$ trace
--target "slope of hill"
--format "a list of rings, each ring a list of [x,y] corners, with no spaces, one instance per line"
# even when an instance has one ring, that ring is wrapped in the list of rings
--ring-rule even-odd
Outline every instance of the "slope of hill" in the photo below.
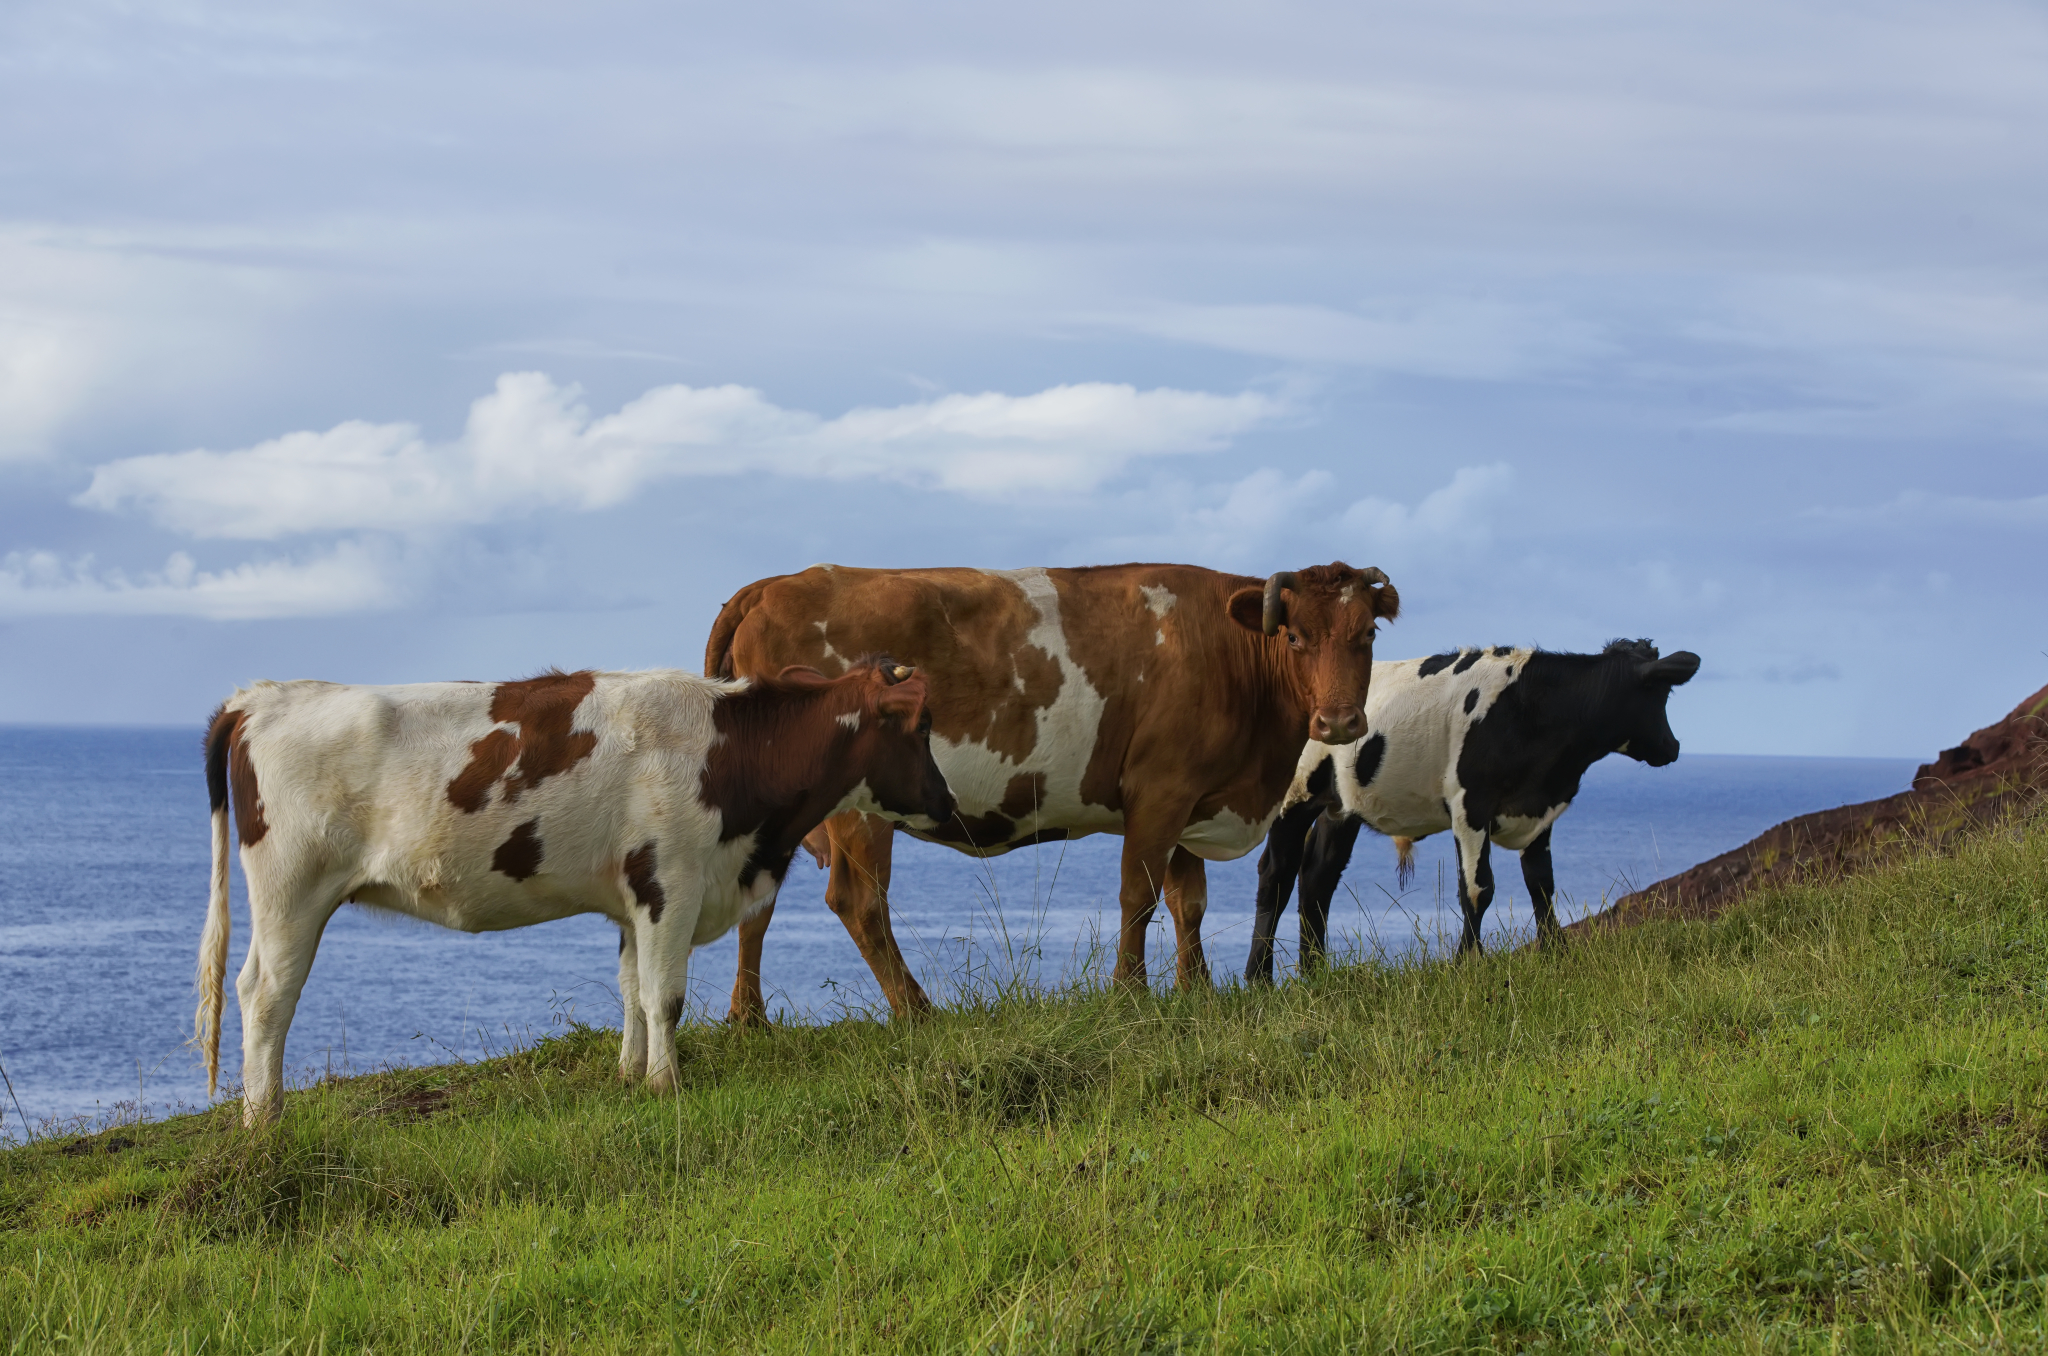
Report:
[[[2048,787],[2048,687],[2043,687],[1996,724],[1980,730],[1919,769],[1910,788],[1888,798],[1807,814],[1784,822],[1738,848],[1618,900],[1609,909],[1572,925],[1579,932],[1636,922],[1653,917],[1712,918],[1750,891],[1809,877],[1835,878],[1874,869],[1904,852],[1943,845],[1969,830],[1995,822],[2031,803]]]

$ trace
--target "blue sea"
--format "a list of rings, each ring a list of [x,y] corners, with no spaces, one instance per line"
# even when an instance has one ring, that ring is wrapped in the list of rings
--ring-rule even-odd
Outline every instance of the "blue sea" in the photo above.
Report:
[[[207,899],[208,821],[198,729],[0,728],[0,996],[1,1138],[20,1140],[24,1128],[162,1114],[206,1103],[204,1077],[190,1048],[194,964]],[[572,1021],[617,1025],[616,928],[596,916],[477,937],[346,907],[330,923],[288,1041],[287,1066],[300,1080],[391,1065],[474,1059],[529,1042]],[[1727,850],[1793,815],[1904,790],[1915,768],[1912,761],[1688,755],[1660,770],[1612,756],[1596,766],[1553,837],[1562,919],[1573,920],[1630,891]],[[891,908],[900,943],[933,999],[1019,978],[1044,987],[1091,982],[1104,972],[1116,927],[1119,838],[1102,836],[981,861],[899,836]],[[785,886],[764,954],[764,988],[780,1021],[826,1021],[887,1012],[856,948],[823,902],[824,875],[801,854]],[[1458,921],[1449,835],[1423,841],[1412,888],[1397,887],[1391,843],[1365,834],[1331,915],[1333,953],[1404,955],[1456,943]],[[1219,981],[1241,974],[1249,945],[1257,853],[1211,867],[1205,946]],[[735,966],[732,936],[698,951],[690,969],[696,1021],[722,1018]],[[1533,922],[1513,854],[1500,854],[1489,944],[1529,935]],[[249,935],[238,864],[223,1073],[238,1070],[240,1031],[231,985]],[[1149,949],[1156,982],[1172,978],[1172,926],[1160,909]],[[1293,962],[1293,908],[1281,924],[1280,965]]]

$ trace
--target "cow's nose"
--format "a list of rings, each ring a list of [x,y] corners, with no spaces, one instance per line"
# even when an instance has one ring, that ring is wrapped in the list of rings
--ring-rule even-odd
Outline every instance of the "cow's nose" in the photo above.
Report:
[[[1339,707],[1321,708],[1315,713],[1310,726],[1311,737],[1325,744],[1344,744],[1354,741],[1363,733],[1364,723],[1362,711],[1355,704]]]

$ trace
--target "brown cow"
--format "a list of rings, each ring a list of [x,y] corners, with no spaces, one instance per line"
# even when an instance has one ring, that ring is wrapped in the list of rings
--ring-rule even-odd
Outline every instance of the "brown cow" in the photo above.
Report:
[[[214,1089],[228,947],[229,806],[232,802],[249,896],[252,937],[237,987],[244,1021],[244,1119],[251,1125],[281,1109],[284,1040],[327,919],[349,901],[474,932],[508,929],[590,911],[610,916],[621,929],[622,1072],[659,1090],[673,1087],[672,1034],[682,1011],[689,954],[773,898],[799,842],[827,815],[850,809],[935,825],[956,808],[930,752],[928,689],[911,668],[875,658],[834,679],[802,668],[747,682],[720,682],[676,671],[552,673],[520,682],[353,686],[316,682],[258,683],[233,695],[212,718],[205,757],[213,828],[213,887],[200,953],[197,1035]]]
[[[912,833],[980,856],[998,855],[1024,845],[1103,832],[1124,834],[1117,981],[1145,985],[1144,933],[1162,896],[1176,926],[1180,985],[1207,981],[1199,929],[1207,899],[1203,859],[1232,859],[1258,847],[1282,802],[1307,739],[1340,745],[1360,737],[1377,621],[1396,616],[1399,596],[1381,571],[1336,563],[1258,580],[1185,565],[1140,564],[1073,569],[880,571],[824,565],[748,585],[723,607],[706,650],[706,673],[747,676],[801,663],[831,672],[850,656],[883,649],[903,657],[933,677],[934,753],[960,803],[951,823]],[[856,813],[826,822],[831,874],[826,894],[899,1014],[930,1008],[893,938],[885,906],[894,826]],[[760,948],[772,908],[743,921],[731,1019],[761,1021]]]

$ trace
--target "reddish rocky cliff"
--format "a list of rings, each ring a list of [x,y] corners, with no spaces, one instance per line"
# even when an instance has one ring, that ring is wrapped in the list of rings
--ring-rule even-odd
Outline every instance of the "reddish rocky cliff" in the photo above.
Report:
[[[1788,820],[1741,847],[1617,901],[1611,908],[1572,926],[1579,929],[1621,925],[1655,917],[1712,917],[1752,890],[1797,879],[1836,876],[1871,869],[1909,847],[1941,844],[1972,828],[1992,822],[2048,790],[2048,687],[2043,687],[1996,724],[1980,730],[1917,771],[1911,789],[1885,799],[1813,813]]]

